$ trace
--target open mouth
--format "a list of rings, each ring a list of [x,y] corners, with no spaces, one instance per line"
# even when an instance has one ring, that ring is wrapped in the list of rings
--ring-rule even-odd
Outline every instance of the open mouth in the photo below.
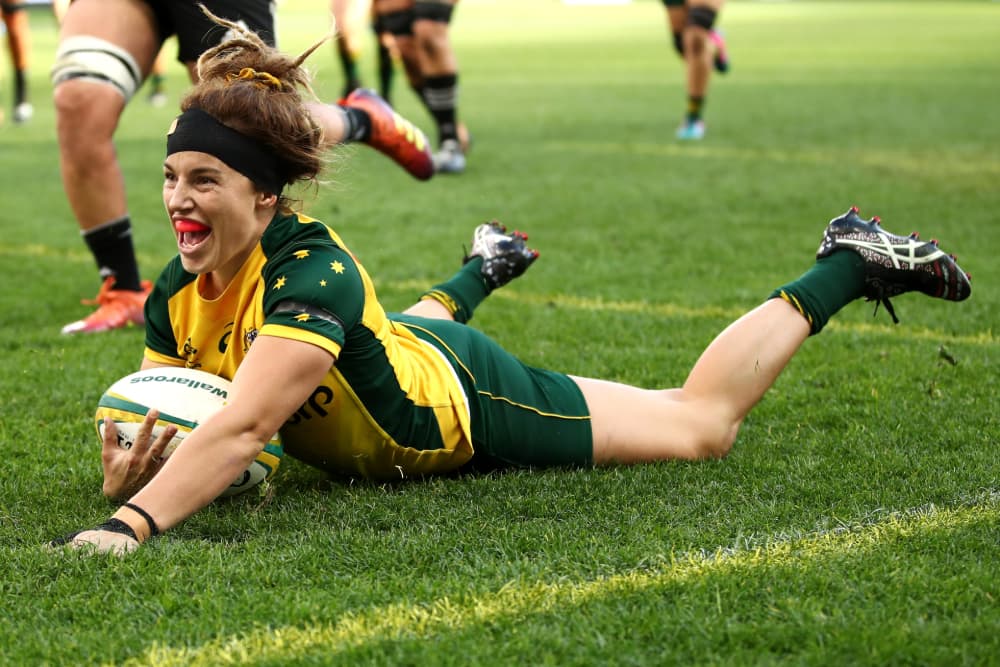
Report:
[[[208,226],[196,221],[187,219],[174,220],[173,226],[178,236],[178,245],[181,250],[189,250],[194,248],[204,242],[207,237],[211,234],[211,228]]]

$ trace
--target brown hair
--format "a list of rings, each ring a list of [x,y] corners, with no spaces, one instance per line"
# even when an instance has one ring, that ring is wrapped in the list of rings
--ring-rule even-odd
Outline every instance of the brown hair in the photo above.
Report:
[[[268,45],[254,33],[237,24],[217,17],[201,4],[202,11],[216,23],[231,30],[234,37],[204,52],[197,61],[198,81],[181,102],[181,110],[199,108],[230,128],[262,144],[281,160],[288,184],[305,181],[314,183],[324,166],[323,132],[306,107],[299,89],[304,89],[313,96],[308,72],[301,66],[304,60],[329,37],[324,37],[295,59]]]

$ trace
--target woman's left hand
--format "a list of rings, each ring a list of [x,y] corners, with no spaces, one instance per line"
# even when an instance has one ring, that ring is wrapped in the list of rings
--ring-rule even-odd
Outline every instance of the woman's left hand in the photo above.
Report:
[[[102,529],[90,529],[78,533],[68,540],[65,544],[75,549],[92,549],[94,553],[109,553],[120,556],[138,549],[140,543],[135,539],[127,535]]]

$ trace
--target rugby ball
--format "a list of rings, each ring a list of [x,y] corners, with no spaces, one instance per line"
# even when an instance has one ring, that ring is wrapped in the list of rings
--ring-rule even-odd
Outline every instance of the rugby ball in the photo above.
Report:
[[[156,408],[161,412],[153,430],[154,438],[169,424],[177,425],[177,432],[164,451],[164,458],[170,455],[185,437],[201,423],[226,405],[231,383],[224,378],[199,370],[176,367],[168,367],[142,370],[126,376],[112,384],[100,398],[95,417],[99,442],[103,442],[104,418],[109,416],[117,426],[119,446],[128,450],[134,443],[140,426],[149,409]],[[283,454],[283,449],[279,435],[275,434],[247,470],[220,495],[226,497],[243,493],[269,478],[277,469]]]

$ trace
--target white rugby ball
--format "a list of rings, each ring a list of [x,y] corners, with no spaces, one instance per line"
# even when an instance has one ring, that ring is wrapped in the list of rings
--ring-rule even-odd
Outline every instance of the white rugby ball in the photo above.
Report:
[[[176,367],[144,369],[122,378],[111,385],[99,400],[95,418],[99,441],[103,442],[104,418],[109,417],[115,422],[118,432],[119,446],[128,449],[134,444],[138,430],[149,409],[156,408],[161,412],[152,433],[155,439],[169,423],[177,426],[178,431],[164,451],[164,458],[170,455],[187,435],[210,416],[226,405],[231,383],[224,378],[199,370]],[[277,469],[283,454],[283,449],[279,435],[275,434],[248,469],[222,493],[223,497],[237,495],[254,487],[272,475]]]

